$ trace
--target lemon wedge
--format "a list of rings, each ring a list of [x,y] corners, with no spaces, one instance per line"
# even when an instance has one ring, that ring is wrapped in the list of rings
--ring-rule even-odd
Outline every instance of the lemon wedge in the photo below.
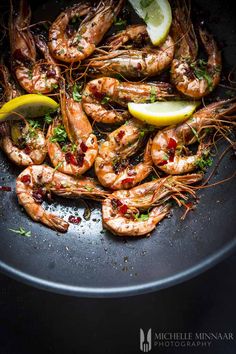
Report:
[[[193,113],[197,107],[201,102],[183,101],[168,101],[166,102],[157,102],[144,104],[136,103],[129,103],[128,106],[129,111],[133,117],[146,122],[146,123],[161,127],[162,126],[173,125],[181,122],[189,118]]]
[[[169,32],[172,21],[172,14],[171,7],[168,0],[129,0],[135,11],[147,24],[147,31],[151,40],[154,45],[159,45],[164,42]]]
[[[0,109],[0,122],[7,120],[14,120],[19,119],[21,115],[25,118],[36,118],[44,115],[54,110],[58,107],[58,103],[49,97],[37,94],[27,94],[15,98],[9,101],[3,105]]]

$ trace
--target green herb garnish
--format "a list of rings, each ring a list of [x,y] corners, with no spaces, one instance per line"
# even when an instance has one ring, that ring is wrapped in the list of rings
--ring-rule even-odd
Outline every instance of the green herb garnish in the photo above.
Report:
[[[19,229],[13,229],[9,228],[9,230],[13,232],[22,235],[20,236],[30,237],[31,235],[31,231],[26,231],[23,227],[19,227]]]
[[[47,124],[51,124],[53,120],[53,119],[49,113],[47,113],[46,115],[45,113],[44,120]]]
[[[74,101],[79,102],[81,102],[82,98],[81,89],[82,91],[82,85],[80,84],[76,84],[73,86],[73,90],[72,94]]]
[[[153,103],[156,101],[156,97],[157,93],[156,89],[153,85],[151,88],[150,95],[150,102]]]
[[[50,139],[50,141],[54,143],[57,142],[65,142],[67,138],[67,134],[63,125],[60,125],[56,127],[53,130],[53,135]]]
[[[135,214],[134,216],[137,222],[138,221],[147,221],[149,217],[149,214],[144,214],[138,215],[140,214]]]
[[[101,104],[106,104],[110,101],[110,97],[106,96],[102,99]]]

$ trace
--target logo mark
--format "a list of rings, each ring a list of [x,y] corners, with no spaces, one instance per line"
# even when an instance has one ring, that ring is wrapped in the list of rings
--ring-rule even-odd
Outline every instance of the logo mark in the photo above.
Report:
[[[140,350],[145,353],[149,352],[150,351],[151,351],[152,344],[151,339],[152,334],[151,333],[151,328],[149,329],[147,333],[146,338],[145,339],[145,335],[144,332],[142,328],[140,328]]]

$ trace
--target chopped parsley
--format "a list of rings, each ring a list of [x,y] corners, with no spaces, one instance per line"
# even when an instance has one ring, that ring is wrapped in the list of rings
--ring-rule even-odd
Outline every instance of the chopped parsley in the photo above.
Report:
[[[60,125],[56,127],[53,130],[53,135],[50,139],[50,141],[54,143],[57,142],[65,142],[67,138],[67,134],[63,125]]]
[[[207,167],[210,167],[211,166],[213,162],[212,158],[207,156],[207,154],[203,154],[203,156],[197,160],[196,165],[203,171],[205,171]]]
[[[149,217],[149,214],[144,214],[138,215],[140,214],[135,214],[134,216],[137,222],[138,221],[147,221]]]
[[[156,89],[153,85],[151,88],[150,95],[150,102],[153,103],[156,101],[157,90]]]
[[[101,104],[106,104],[110,101],[110,97],[106,96],[101,100]]]
[[[127,21],[125,20],[121,20],[123,19],[119,18],[115,20],[114,25],[117,26],[124,26],[124,28],[127,24]]]
[[[45,123],[50,124],[52,123],[53,119],[49,113],[47,113],[46,115],[45,113],[44,119]]]
[[[82,91],[82,85],[80,84],[74,84],[72,93],[73,99],[73,100],[77,102],[81,102],[82,98],[81,89]]]
[[[9,230],[13,232],[22,235],[20,236],[30,237],[31,235],[31,231],[26,231],[23,227],[19,227],[19,229],[15,230],[17,229],[13,229],[9,228]]]
[[[211,76],[207,71],[207,63],[205,60],[201,59],[200,58],[197,62],[190,64],[190,65],[193,70],[196,77],[200,80],[206,79],[208,86],[210,90],[213,88],[213,80]]]
[[[37,129],[42,127],[41,126],[40,124],[37,120],[33,120],[29,119],[28,122],[29,123],[31,128],[33,129]]]
[[[85,185],[84,187],[87,191],[92,192],[94,188],[89,186],[87,186]]]

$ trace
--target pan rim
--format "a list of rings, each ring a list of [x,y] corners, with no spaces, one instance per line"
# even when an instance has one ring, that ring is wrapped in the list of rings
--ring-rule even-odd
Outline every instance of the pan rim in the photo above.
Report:
[[[119,298],[123,297],[141,295],[154,292],[180,284],[197,276],[213,267],[228,257],[236,251],[236,237],[223,247],[193,266],[185,270],[168,277],[155,281],[139,285],[115,287],[87,287],[67,285],[61,283],[43,279],[18,270],[16,268],[12,267],[1,261],[0,262],[0,271],[14,279],[23,282],[24,284],[32,286],[39,289],[57,294],[85,298]]]

